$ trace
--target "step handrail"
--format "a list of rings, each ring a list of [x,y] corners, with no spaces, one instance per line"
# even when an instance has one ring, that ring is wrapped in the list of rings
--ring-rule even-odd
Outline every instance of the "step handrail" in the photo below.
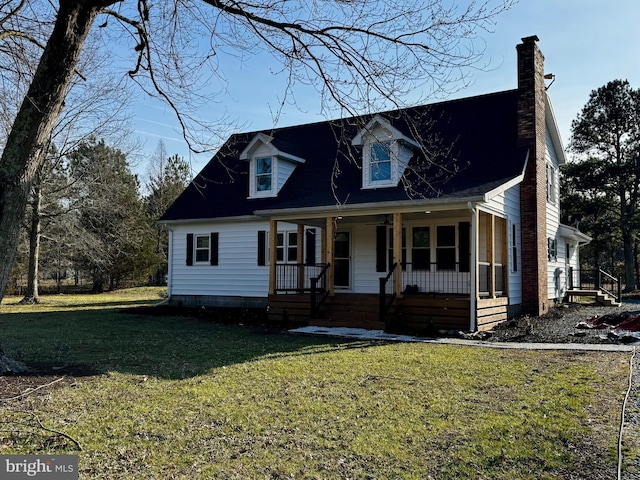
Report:
[[[328,297],[329,291],[326,287],[326,275],[329,269],[330,263],[326,263],[320,271],[317,277],[311,277],[310,302],[310,319],[316,319],[320,307]],[[320,282],[325,287],[321,288],[317,288]],[[319,294],[321,294],[319,299]]]
[[[385,277],[379,277],[379,320],[382,324],[386,322],[386,317],[387,313],[396,297],[395,289],[390,295],[389,301],[387,301],[386,287],[389,281],[394,274],[399,264],[396,261],[391,267],[389,271]]]

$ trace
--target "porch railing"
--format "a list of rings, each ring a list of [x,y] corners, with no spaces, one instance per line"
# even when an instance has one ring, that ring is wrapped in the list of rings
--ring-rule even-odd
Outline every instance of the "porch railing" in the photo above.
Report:
[[[322,272],[328,268],[328,264],[288,264],[280,263],[276,265],[276,283],[275,288],[276,292],[302,293],[311,291],[312,279],[320,276]]]
[[[383,323],[386,322],[386,315],[396,296],[394,285],[395,285],[395,280],[398,264],[394,263],[386,276],[379,278],[379,321]]]
[[[600,269],[575,269],[570,266],[568,276],[568,290],[599,290],[610,295],[618,302],[621,300],[621,280]]]
[[[408,294],[415,293],[436,293],[459,294],[470,295],[470,272],[460,271],[460,263],[448,265],[446,269],[440,264],[434,262],[429,264],[402,263],[402,282],[404,293]]]
[[[311,278],[310,301],[310,317],[313,319],[317,318],[318,312],[320,307],[327,297],[329,292],[327,288],[327,274],[330,264],[326,263],[322,268],[317,276]]]

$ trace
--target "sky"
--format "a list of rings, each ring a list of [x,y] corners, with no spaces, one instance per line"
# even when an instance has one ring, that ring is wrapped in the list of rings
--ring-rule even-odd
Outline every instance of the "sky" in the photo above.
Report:
[[[481,63],[487,67],[468,71],[469,86],[437,101],[466,97],[517,88],[516,46],[523,37],[537,35],[540,40],[538,44],[545,58],[545,72],[556,76],[548,91],[565,149],[569,145],[571,123],[589,99],[590,92],[615,79],[628,80],[633,88],[640,89],[640,0],[521,0],[508,11],[497,17],[490,32],[480,31],[474,45],[485,50]],[[254,57],[242,65],[230,65],[225,71],[229,83],[228,92],[214,105],[197,112],[203,118],[213,120],[222,112],[242,125],[243,132],[272,128],[274,124],[273,113],[282,99],[285,86],[282,79],[272,73],[279,68],[274,63]],[[169,155],[177,154],[190,161],[194,174],[201,170],[213,154],[191,154],[178,129],[178,122],[168,108],[157,101],[141,98],[136,104],[134,122],[135,133],[143,144],[144,154],[151,155],[156,149],[158,142],[162,138]],[[278,127],[315,122],[328,119],[320,114],[320,97],[313,89],[296,90],[296,105],[286,105],[277,123]]]

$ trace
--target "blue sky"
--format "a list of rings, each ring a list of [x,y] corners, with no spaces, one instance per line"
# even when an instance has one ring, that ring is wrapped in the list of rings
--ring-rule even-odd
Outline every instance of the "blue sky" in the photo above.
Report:
[[[586,103],[591,91],[615,79],[628,79],[634,89],[640,88],[640,0],[521,0],[513,8],[497,18],[492,32],[480,32],[476,45],[486,50],[481,64],[489,63],[487,68],[468,71],[471,85],[444,99],[460,98],[516,88],[516,47],[522,37],[537,35],[540,39],[539,45],[545,57],[545,71],[556,76],[549,93],[565,147],[569,144],[571,122]],[[223,112],[243,126],[242,130],[247,131],[274,127],[273,113],[282,99],[285,86],[282,79],[272,73],[278,67],[255,56],[243,65],[231,64],[224,70],[228,80],[228,94],[218,98],[220,102],[198,112],[203,118],[213,120]],[[176,153],[190,160],[195,174],[201,169],[212,155],[191,155],[177,128],[177,122],[168,108],[158,102],[142,99],[136,104],[135,133],[143,143],[146,156],[152,154],[156,148],[158,140],[162,138],[170,155]],[[319,95],[309,89],[296,90],[296,105],[285,105],[277,125],[285,126],[322,120]]]

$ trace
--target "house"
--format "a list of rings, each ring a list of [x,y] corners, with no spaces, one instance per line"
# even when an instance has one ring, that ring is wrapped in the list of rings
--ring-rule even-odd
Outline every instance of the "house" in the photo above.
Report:
[[[318,325],[345,325],[401,331],[427,332],[433,329],[482,330],[519,313],[542,314],[565,295],[570,281],[569,272],[579,266],[579,246],[591,240],[574,227],[559,223],[559,166],[566,162],[563,147],[545,86],[544,59],[534,35],[518,44],[518,87],[512,90],[365,116],[232,135],[160,220],[169,227],[169,302],[176,305],[253,307],[268,308],[271,321],[287,320]]]

